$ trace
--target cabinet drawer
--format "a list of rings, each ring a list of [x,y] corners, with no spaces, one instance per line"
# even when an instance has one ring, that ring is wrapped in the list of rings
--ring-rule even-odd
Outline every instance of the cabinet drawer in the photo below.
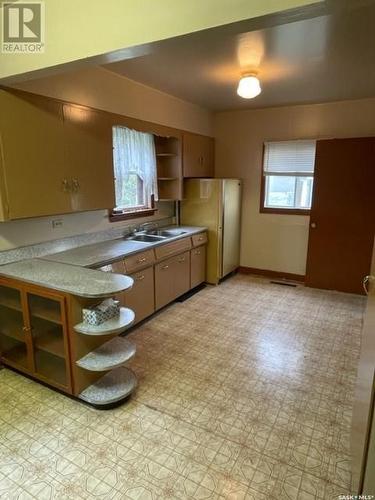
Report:
[[[134,311],[135,315],[135,323],[137,323],[149,316],[155,311],[154,294],[154,270],[152,266],[131,275],[134,281],[134,285],[130,291],[124,294],[125,305]]]
[[[195,235],[193,235],[192,237],[193,247],[205,244],[208,240],[207,237],[207,233],[205,232],[206,233],[202,233]]]
[[[137,271],[137,270],[152,264],[155,262],[154,250],[148,250],[146,251],[137,253],[137,254],[128,257],[124,259],[125,269],[127,273]]]
[[[191,243],[190,238],[185,238],[159,247],[155,248],[156,258],[159,260],[170,256],[179,253],[183,252],[191,248]]]

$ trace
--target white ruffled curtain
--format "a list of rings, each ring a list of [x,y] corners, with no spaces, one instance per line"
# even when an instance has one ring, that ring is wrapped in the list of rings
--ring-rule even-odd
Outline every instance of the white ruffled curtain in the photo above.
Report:
[[[114,162],[116,201],[124,199],[124,191],[126,178],[129,173],[136,173],[143,181],[144,197],[145,203],[148,203],[152,195],[154,195],[155,202],[158,198],[157,176],[156,155],[153,134],[145,133],[119,126],[114,126],[113,130]]]

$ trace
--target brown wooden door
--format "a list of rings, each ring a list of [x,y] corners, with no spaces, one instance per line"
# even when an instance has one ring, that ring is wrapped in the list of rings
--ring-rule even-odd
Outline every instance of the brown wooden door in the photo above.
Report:
[[[362,278],[370,272],[373,241],[375,228],[375,138],[322,140],[317,142],[313,200],[311,212],[306,277],[306,286],[355,293],[363,293]]]

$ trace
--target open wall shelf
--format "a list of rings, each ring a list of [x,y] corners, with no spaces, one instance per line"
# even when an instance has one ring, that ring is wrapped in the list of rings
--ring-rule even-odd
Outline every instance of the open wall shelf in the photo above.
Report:
[[[182,151],[181,138],[175,137],[164,137],[155,135],[155,144],[157,164],[157,173],[158,181],[159,199],[165,201],[182,199],[183,184],[182,163]]]

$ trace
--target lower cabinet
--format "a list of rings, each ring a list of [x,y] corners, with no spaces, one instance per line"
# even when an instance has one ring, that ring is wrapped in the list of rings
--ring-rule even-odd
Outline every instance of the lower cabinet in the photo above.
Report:
[[[154,291],[154,270],[152,266],[130,275],[134,281],[133,288],[124,295],[124,302],[126,306],[134,311],[135,315],[135,323],[138,323],[155,312]]]
[[[190,285],[192,289],[202,283],[206,280],[206,246],[201,246],[191,250],[190,254],[191,264],[191,281]]]
[[[175,257],[176,262],[175,263],[174,286],[174,298],[178,297],[190,290],[190,252],[186,252]]]
[[[155,304],[157,310],[171,302],[179,296],[187,292],[190,288],[190,263],[189,252],[185,252],[174,257],[168,259],[155,266]]]
[[[134,281],[132,289],[118,296],[121,305],[132,309],[135,313],[135,324],[151,315],[157,310],[172,302],[177,298],[206,280],[206,247],[207,237],[204,233],[196,235],[193,239],[193,244],[198,245],[190,250],[191,246],[190,238],[183,239],[155,248],[156,259],[165,259],[155,265],[155,255],[152,250],[137,253],[131,256],[100,268],[103,271],[129,275]],[[166,258],[170,251],[181,252],[176,255]],[[135,271],[141,265],[147,265],[146,269]]]
[[[59,294],[45,292],[36,287],[26,285],[18,287],[6,286],[0,280],[0,361],[21,371],[29,374],[53,386],[65,391],[71,391],[71,378],[69,356],[65,297]]]

